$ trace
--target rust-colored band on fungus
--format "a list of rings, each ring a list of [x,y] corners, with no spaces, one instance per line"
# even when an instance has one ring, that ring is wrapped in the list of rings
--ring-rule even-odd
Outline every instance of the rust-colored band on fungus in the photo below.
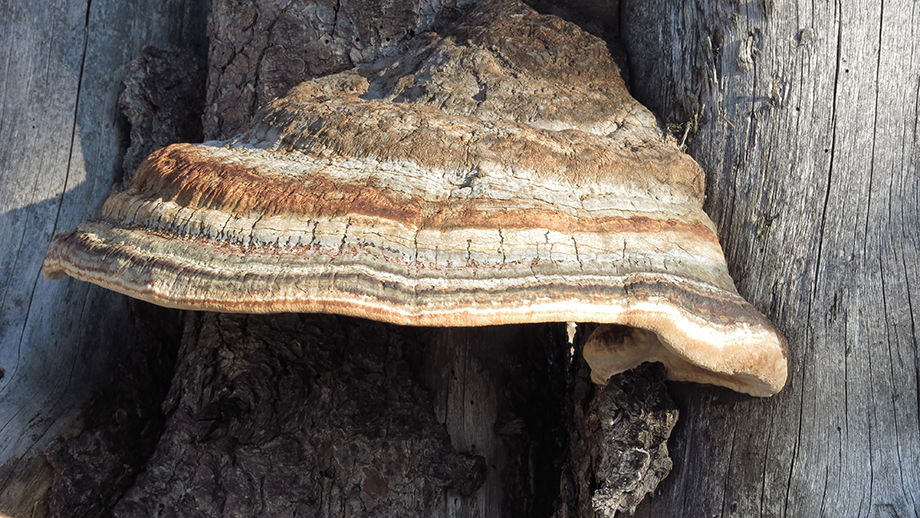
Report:
[[[770,395],[784,386],[786,369],[783,341],[766,319],[736,293],[711,221],[702,210],[703,172],[658,129],[654,116],[629,97],[603,42],[554,17],[541,16],[519,3],[491,2],[442,35],[421,34],[401,55],[305,83],[266,108],[251,131],[225,142],[174,145],[150,155],[123,192],[112,194],[98,217],[54,238],[45,261],[44,274],[52,279],[67,275],[170,307],[229,312],[331,312],[409,325],[473,326],[550,321],[589,321],[629,327],[600,327],[585,351],[597,382],[645,360],[663,361],[674,378],[710,382],[757,395]]]

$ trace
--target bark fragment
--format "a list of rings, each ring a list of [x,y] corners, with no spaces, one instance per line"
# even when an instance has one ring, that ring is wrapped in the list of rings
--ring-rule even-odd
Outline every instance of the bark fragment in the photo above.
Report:
[[[561,481],[561,503],[555,517],[614,517],[619,512],[633,512],[646,495],[651,494],[673,467],[668,453],[667,442],[679,414],[667,391],[664,367],[658,363],[645,365],[611,378],[605,387],[593,385],[587,378],[586,370],[582,369],[575,377],[573,398],[574,408],[570,439],[570,452]]]

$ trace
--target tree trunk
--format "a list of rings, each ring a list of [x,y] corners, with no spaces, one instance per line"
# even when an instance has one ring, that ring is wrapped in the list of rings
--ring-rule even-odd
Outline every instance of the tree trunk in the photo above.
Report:
[[[633,94],[688,139],[688,150],[707,171],[707,210],[717,224],[728,262],[741,294],[776,321],[789,340],[790,374],[786,389],[771,400],[757,400],[706,387],[675,387],[682,418],[673,441],[675,469],[641,513],[647,516],[916,516],[920,511],[920,418],[918,414],[920,291],[920,150],[917,133],[920,42],[916,35],[920,15],[914,2],[672,2],[625,1],[623,35],[629,58]]]
[[[724,249],[740,293],[777,322],[789,340],[791,374],[785,391],[770,400],[754,399],[721,389],[685,384],[670,385],[682,411],[671,446],[675,466],[655,497],[639,506],[638,516],[917,516],[920,512],[920,375],[916,322],[920,320],[920,180],[916,128],[920,74],[920,44],[912,32],[920,16],[909,2],[817,5],[782,2],[675,2],[622,0],[619,10],[633,93],[675,131],[708,173],[708,211],[719,226]],[[50,284],[40,278],[41,255],[50,236],[93,214],[120,173],[119,136],[114,109],[121,68],[148,43],[189,45],[192,24],[183,24],[187,5],[101,2],[34,6],[0,0],[0,12],[7,13],[0,36],[14,57],[0,61],[4,116],[0,125],[0,232],[8,244],[2,256],[3,297],[0,318],[0,504],[0,514],[27,516],[47,488],[49,468],[39,453],[62,430],[118,360],[118,346],[133,339],[123,299],[71,280]],[[302,79],[343,68],[365,54],[325,50],[329,67],[290,75],[272,64],[285,61],[265,51],[275,40],[268,38],[251,49],[213,44],[212,56],[233,80],[224,83],[212,77],[206,131],[217,137],[237,131],[260,102]],[[386,32],[360,23],[362,14],[314,3],[314,11],[284,10],[280,16],[266,16],[269,3],[236,20],[234,29],[253,35],[299,36],[296,26],[318,19],[331,22],[300,42],[306,53],[319,53],[327,28],[341,50],[355,37],[375,49],[433,20],[428,9],[407,7],[363,16],[366,23],[387,14]],[[432,365],[476,365],[460,360],[475,347],[468,338],[454,341],[462,353],[439,360],[444,341],[432,340],[431,357],[400,360],[417,366],[433,392],[435,421],[446,421],[457,451],[469,447],[441,404],[459,393]],[[362,466],[360,486],[385,499],[390,478]],[[475,368],[467,380],[488,403],[490,378],[477,381]],[[239,429],[203,428],[204,438],[220,440]],[[223,413],[231,426],[239,407],[209,408]],[[501,433],[514,435],[514,419],[499,419]],[[48,26],[61,27],[54,38],[43,38]],[[129,26],[119,20],[142,20]]]

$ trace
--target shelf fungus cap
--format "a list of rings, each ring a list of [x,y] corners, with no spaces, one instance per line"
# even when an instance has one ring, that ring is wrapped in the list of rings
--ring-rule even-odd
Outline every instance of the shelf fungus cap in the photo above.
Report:
[[[515,323],[582,321],[624,325],[636,329],[600,328],[589,345],[588,358],[599,381],[643,358],[664,361],[674,377],[715,383],[760,396],[781,389],[786,370],[783,342],[764,317],[735,292],[712,222],[703,211],[704,177],[700,167],[659,130],[654,116],[630,97],[604,42],[553,16],[542,16],[516,1],[489,2],[441,34],[427,33],[416,37],[400,54],[302,84],[264,109],[251,130],[229,141],[173,145],[151,154],[123,191],[111,194],[99,216],[53,239],[44,262],[44,275],[52,280],[67,275],[163,306],[226,312],[328,312],[408,325],[437,326],[479,326]]]

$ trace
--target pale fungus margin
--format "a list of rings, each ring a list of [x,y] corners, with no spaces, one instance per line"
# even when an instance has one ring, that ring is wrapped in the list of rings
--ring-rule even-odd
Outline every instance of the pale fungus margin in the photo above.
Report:
[[[520,4],[505,2],[474,13],[444,37],[425,33],[408,45],[403,54],[304,83],[263,109],[252,130],[229,141],[173,145],[151,154],[125,189],[107,199],[101,215],[53,239],[42,269],[49,280],[69,275],[150,302],[176,308],[243,313],[326,312],[419,326],[474,326],[542,322],[594,322],[603,324],[589,340],[584,353],[597,383],[645,361],[662,361],[673,379],[716,384],[757,396],[772,396],[784,386],[787,368],[784,340],[765,317],[738,295],[727,269],[715,227],[703,210],[704,173],[660,128],[652,114],[630,97],[604,42],[558,19],[541,16]],[[536,60],[529,50],[537,44],[553,51]]]

